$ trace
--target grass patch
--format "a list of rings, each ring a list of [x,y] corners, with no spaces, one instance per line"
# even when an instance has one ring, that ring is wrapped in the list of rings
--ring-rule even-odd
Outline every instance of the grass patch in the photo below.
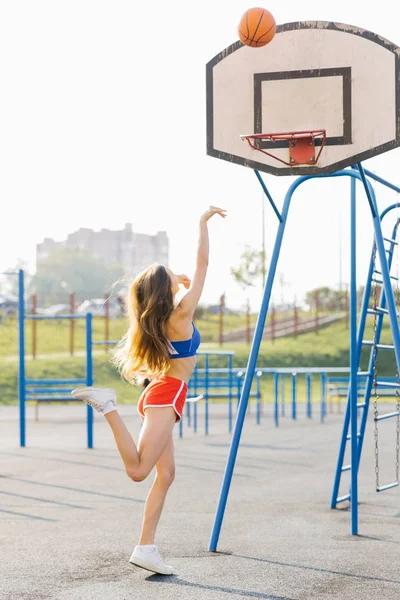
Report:
[[[257,364],[258,368],[267,367],[345,367],[349,365],[349,332],[343,323],[336,323],[320,330],[318,334],[313,332],[300,335],[296,338],[281,338],[274,342],[268,341],[262,342]],[[55,355],[26,361],[27,378],[68,378],[84,376],[84,355],[72,357],[56,355],[60,350],[53,337],[53,344],[46,347],[49,352],[52,347]],[[142,389],[123,382],[110,362],[108,353],[94,354],[94,372],[96,384],[100,385],[116,387],[121,402],[135,402]],[[2,360],[0,372],[0,404],[10,404],[17,402],[17,374],[18,364],[16,360]],[[383,376],[394,376],[396,372],[394,352],[381,351],[378,360],[378,373]],[[223,349],[235,351],[234,366],[244,368],[248,361],[249,347],[246,343],[224,344]],[[262,389],[265,397],[272,397],[272,378],[264,376],[262,380]],[[223,356],[213,356],[210,360],[210,367],[227,367],[227,359]],[[391,343],[391,334],[386,320],[382,335],[382,343]],[[305,401],[305,384],[300,382],[305,378],[299,377],[298,402]],[[361,363],[361,369],[366,371],[369,358],[369,348],[364,348]],[[313,395],[319,398],[319,386],[318,377],[313,377]],[[372,325],[369,321],[365,335],[365,339],[373,339]],[[202,344],[202,349],[217,350],[221,349],[217,344]],[[94,332],[99,335],[101,328],[98,321]],[[288,387],[287,395],[289,398],[290,392]],[[16,346],[12,352],[17,353]],[[198,366],[202,366],[202,358]],[[290,377],[286,384],[290,385]],[[4,352],[4,339],[2,345]]]

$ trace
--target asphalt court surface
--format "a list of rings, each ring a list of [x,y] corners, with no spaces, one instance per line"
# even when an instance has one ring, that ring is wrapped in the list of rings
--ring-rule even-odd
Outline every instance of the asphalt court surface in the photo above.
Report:
[[[185,425],[183,439],[175,439],[177,475],[167,499],[156,542],[167,563],[173,565],[177,574],[168,578],[154,575],[130,565],[129,558],[140,529],[143,505],[153,477],[137,485],[127,478],[104,417],[95,417],[95,450],[85,449],[84,406],[41,406],[39,423],[34,421],[32,407],[28,407],[27,448],[18,448],[17,407],[0,407],[0,600],[77,600],[180,599],[223,600],[245,598],[287,600],[330,599],[400,599],[400,488],[377,495],[374,490],[375,470],[372,421],[368,425],[360,473],[360,536],[350,536],[350,510],[328,510],[343,415],[329,415],[325,424],[307,420],[300,407],[298,420],[282,419],[280,429],[275,428],[270,414],[257,427],[253,413],[246,422],[217,553],[208,553],[207,548],[231,437],[227,430],[226,407],[211,407],[210,436],[204,437],[200,414],[198,435]],[[381,483],[392,481],[395,471],[395,424],[384,423],[380,432]],[[134,406],[124,406],[120,410],[135,438],[141,424]],[[348,492],[345,484],[340,493]]]

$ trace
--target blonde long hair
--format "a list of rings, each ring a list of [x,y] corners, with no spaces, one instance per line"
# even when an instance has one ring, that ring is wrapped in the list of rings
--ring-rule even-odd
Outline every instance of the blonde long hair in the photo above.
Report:
[[[112,361],[118,368],[126,380],[132,382],[136,379],[146,377],[156,377],[162,375],[170,365],[169,352],[170,345],[166,333],[166,323],[174,308],[174,297],[172,291],[171,279],[165,267],[159,264],[154,264],[137,276],[130,286],[127,296],[127,310],[129,321],[129,329],[115,350]]]

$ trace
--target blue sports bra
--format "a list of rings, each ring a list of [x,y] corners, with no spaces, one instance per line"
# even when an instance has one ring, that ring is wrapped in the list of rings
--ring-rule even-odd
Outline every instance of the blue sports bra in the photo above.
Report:
[[[170,359],[182,358],[186,358],[190,357],[195,356],[200,344],[201,339],[199,330],[198,330],[193,322],[193,333],[191,338],[187,340],[181,341],[170,341],[170,350],[169,355]]]

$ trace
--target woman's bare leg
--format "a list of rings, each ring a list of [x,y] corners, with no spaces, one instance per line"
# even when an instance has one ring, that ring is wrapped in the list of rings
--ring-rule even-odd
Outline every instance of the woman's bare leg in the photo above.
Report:
[[[129,477],[135,481],[141,481],[147,477],[159,459],[171,437],[174,424],[176,420],[176,414],[173,407],[163,407],[151,408],[145,409],[145,417],[139,440],[138,446],[136,446],[132,437],[120,416],[116,410],[109,412],[105,416],[113,432],[115,440],[127,473]]]
[[[168,490],[174,479],[175,472],[174,449],[172,435],[168,443],[156,464],[156,474],[154,482],[147,497],[145,507],[141,534],[138,545],[154,545],[155,533],[162,511]]]

